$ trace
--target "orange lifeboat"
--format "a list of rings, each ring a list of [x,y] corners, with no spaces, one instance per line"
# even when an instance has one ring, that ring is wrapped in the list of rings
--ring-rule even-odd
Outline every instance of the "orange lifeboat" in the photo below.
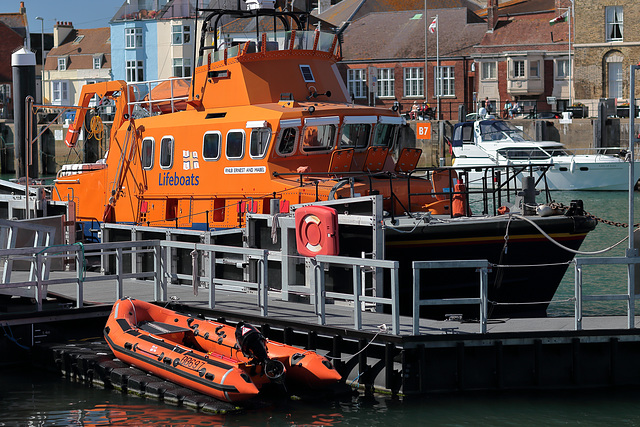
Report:
[[[286,380],[317,388],[333,384],[342,378],[328,360],[314,352],[267,340],[252,326],[241,322],[236,327],[188,316],[137,299],[123,298],[115,303],[104,329],[104,336],[112,351],[120,360],[175,383],[221,400],[232,402],[246,400],[258,394],[262,386],[268,383],[280,384]]]

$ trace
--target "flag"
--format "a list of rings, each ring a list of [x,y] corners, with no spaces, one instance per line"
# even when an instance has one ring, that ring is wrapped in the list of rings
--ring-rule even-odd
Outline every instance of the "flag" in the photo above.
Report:
[[[549,24],[552,25],[562,22],[566,22],[568,18],[568,11],[565,11],[563,14],[549,21]]]
[[[431,23],[428,28],[429,32],[433,34],[434,33],[436,32],[437,26],[437,17],[435,17]]]

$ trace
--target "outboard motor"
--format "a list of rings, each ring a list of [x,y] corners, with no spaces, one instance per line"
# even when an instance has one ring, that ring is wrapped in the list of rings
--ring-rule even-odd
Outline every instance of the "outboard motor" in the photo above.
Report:
[[[237,324],[235,334],[236,340],[243,354],[247,357],[255,359],[257,363],[263,365],[265,373],[270,380],[277,383],[282,383],[284,379],[285,368],[281,361],[270,359],[267,354],[266,344],[266,340],[262,334],[253,326],[242,321]]]

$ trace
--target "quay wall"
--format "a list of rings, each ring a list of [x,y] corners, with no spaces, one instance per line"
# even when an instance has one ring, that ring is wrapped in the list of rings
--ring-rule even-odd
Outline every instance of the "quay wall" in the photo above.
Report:
[[[42,134],[38,139],[37,145],[33,145],[33,153],[37,154],[39,176],[54,176],[64,163],[94,162],[103,157],[108,149],[109,124],[105,123],[102,139],[93,139],[88,143],[79,142],[75,149],[68,148],[64,142],[68,126],[63,124],[53,124],[45,131],[45,124],[38,124],[37,132]],[[597,144],[594,140],[594,130],[598,123],[596,119],[573,119],[572,124],[562,124],[557,120],[541,120],[515,119],[509,121],[522,129],[534,139],[537,131],[542,134],[542,139],[561,142],[570,150],[594,148]],[[438,166],[443,134],[450,138],[454,122],[442,121],[431,121],[432,131],[430,139],[416,139],[416,126],[419,121],[409,120],[401,132],[399,148],[408,147],[422,148],[423,152],[419,167]],[[14,140],[15,126],[13,122],[0,119],[0,174],[7,175],[14,174],[17,169]],[[627,147],[629,139],[629,119],[610,118],[606,121],[602,147]],[[446,164],[452,164],[446,147],[445,150],[447,160]],[[636,125],[636,133],[640,132],[640,125]],[[540,125],[535,124],[542,121]]]

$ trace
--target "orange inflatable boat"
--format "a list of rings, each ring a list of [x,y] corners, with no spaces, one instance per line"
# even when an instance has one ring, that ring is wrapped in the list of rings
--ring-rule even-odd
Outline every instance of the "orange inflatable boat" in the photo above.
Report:
[[[242,401],[257,395],[264,384],[291,382],[314,388],[326,387],[339,381],[341,377],[328,359],[314,352],[265,339],[259,331],[251,325],[241,322],[235,327],[189,316],[136,299],[124,298],[115,303],[104,330],[105,339],[114,353],[120,360],[175,383],[225,401]]]

